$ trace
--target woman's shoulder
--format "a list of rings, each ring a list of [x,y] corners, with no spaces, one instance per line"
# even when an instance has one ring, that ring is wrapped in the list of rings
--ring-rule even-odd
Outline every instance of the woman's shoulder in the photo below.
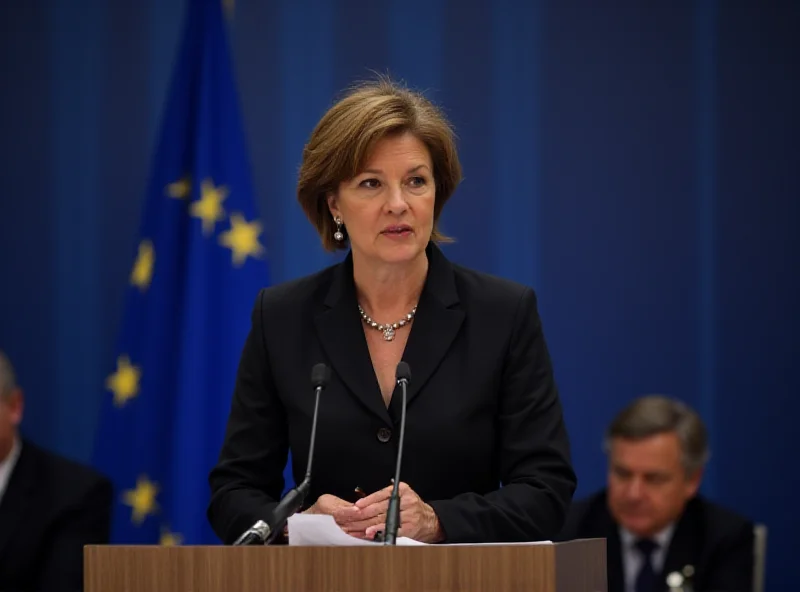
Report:
[[[534,289],[528,285],[492,274],[453,263],[453,269],[460,298],[469,303],[506,307],[517,307],[523,299],[530,298],[535,302],[536,297]]]
[[[264,312],[282,312],[297,308],[302,308],[323,300],[330,286],[336,270],[342,264],[335,264],[317,272],[297,278],[262,288],[257,296],[257,303]]]
[[[539,323],[539,313],[536,295],[532,287],[500,276],[459,265],[453,265],[453,272],[460,307],[471,320],[471,326],[483,336],[496,335],[505,340],[519,334],[535,331]]]

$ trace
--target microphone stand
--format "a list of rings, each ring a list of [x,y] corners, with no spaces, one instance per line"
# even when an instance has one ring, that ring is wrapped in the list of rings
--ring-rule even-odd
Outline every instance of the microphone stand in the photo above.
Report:
[[[268,535],[264,544],[271,544],[282,533],[288,518],[301,508],[310,489],[313,457],[315,446],[317,424],[320,395],[324,387],[324,384],[317,384],[315,391],[315,404],[312,425],[306,473],[302,482],[287,493],[273,512],[272,530]]]
[[[384,545],[396,545],[397,532],[399,528],[399,507],[400,503],[399,492],[400,474],[404,441],[404,435],[406,419],[406,411],[408,378],[411,373],[406,362],[399,362],[397,371],[398,377],[398,383],[401,387],[402,397],[400,429],[400,433],[398,443],[398,453],[392,491],[390,496],[385,526]]]
[[[263,520],[259,520],[233,543],[234,546],[257,545],[262,544],[267,545],[273,543],[282,532],[289,517],[301,508],[310,489],[313,457],[315,444],[319,406],[321,392],[327,385],[330,379],[330,370],[325,364],[319,363],[312,368],[312,383],[315,388],[315,400],[311,431],[308,459],[305,477],[301,483],[292,489],[282,498],[273,511],[271,524],[267,524]]]
[[[262,520],[259,520],[249,529],[238,538],[233,544],[233,546],[246,546],[259,545],[263,544],[266,539],[270,534],[271,529],[267,523]]]

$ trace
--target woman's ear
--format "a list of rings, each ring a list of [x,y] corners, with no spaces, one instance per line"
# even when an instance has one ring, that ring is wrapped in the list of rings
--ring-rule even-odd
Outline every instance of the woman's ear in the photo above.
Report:
[[[326,196],[328,208],[333,218],[341,216],[339,210],[337,206],[337,195],[333,192],[328,192],[327,196]]]

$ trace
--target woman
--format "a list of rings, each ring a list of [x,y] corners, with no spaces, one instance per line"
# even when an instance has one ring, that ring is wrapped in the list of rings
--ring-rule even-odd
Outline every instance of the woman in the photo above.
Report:
[[[366,539],[383,529],[395,463],[401,399],[396,394],[395,368],[402,359],[411,367],[401,485],[400,535],[431,543],[549,540],[559,532],[577,482],[569,460],[569,440],[532,289],[457,266],[447,260],[436,243],[448,240],[436,227],[443,208],[460,180],[461,172],[451,128],[438,110],[422,96],[383,80],[355,88],[322,117],[304,150],[297,197],[328,250],[350,249],[345,261],[311,276],[260,291],[252,313],[252,329],[243,350],[225,440],[218,464],[211,473],[210,522],[223,541],[230,543],[259,519],[268,521],[284,485],[282,472],[291,448],[296,483],[304,476],[314,401],[308,377],[315,362],[328,363],[333,375],[321,399],[311,489],[304,512],[330,514],[348,534]]]

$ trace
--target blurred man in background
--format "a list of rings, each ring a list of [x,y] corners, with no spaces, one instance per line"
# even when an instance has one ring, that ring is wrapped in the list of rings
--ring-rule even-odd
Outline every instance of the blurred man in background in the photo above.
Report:
[[[112,497],[111,481],[91,469],[41,449],[19,435],[19,427],[23,414],[23,393],[16,383],[13,367],[5,355],[0,351],[0,590],[58,592],[83,590],[83,545],[107,543],[109,539]]]
[[[752,590],[754,553],[753,523],[697,495],[709,453],[706,429],[698,415],[683,403],[661,396],[647,396],[636,400],[617,416],[607,430],[605,446],[609,458],[608,487],[586,500],[574,502],[560,539],[607,538],[608,592],[663,592],[668,590],[667,582],[690,584],[693,592],[743,592]]]

